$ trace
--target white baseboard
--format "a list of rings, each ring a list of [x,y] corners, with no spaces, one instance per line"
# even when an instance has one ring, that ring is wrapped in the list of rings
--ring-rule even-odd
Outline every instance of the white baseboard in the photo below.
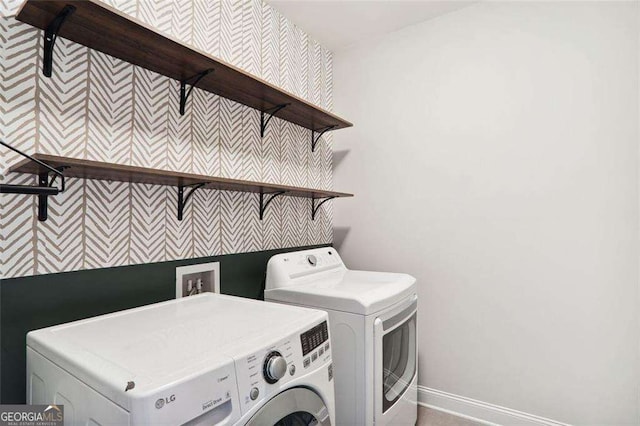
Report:
[[[418,386],[418,404],[424,406],[489,425],[522,426],[569,426],[568,424],[534,415],[476,400],[456,395],[422,386]]]

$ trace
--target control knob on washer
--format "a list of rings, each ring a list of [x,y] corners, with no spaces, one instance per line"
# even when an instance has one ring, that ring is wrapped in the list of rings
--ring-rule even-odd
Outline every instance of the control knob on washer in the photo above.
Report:
[[[263,372],[265,380],[272,385],[285,376],[287,369],[287,363],[283,356],[277,351],[273,351],[268,354],[265,359],[264,364]]]

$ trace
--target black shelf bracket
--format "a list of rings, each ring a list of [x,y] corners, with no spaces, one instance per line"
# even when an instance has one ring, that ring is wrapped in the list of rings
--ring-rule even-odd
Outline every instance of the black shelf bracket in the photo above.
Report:
[[[262,192],[260,192],[260,197],[259,216],[260,220],[263,220],[265,211],[268,205],[278,196],[285,194],[286,191],[281,191],[269,194],[265,194]],[[272,195],[266,199],[266,202],[265,199],[265,195]]]
[[[312,152],[315,152],[315,147],[316,149],[317,144],[324,133],[331,130],[337,126],[333,125],[322,129],[316,130],[312,130],[311,136],[312,148]],[[315,134],[317,132],[319,132],[316,138]]]
[[[47,221],[48,201],[48,196],[59,194],[65,190],[65,181],[63,173],[64,167],[54,168],[45,163],[30,156],[0,140],[0,145],[4,146],[35,163],[46,170],[39,173],[39,186],[25,185],[0,184],[0,194],[17,194],[38,195],[38,221]],[[60,177],[60,188],[53,186],[57,177]],[[53,172],[53,177],[49,181],[49,175]]]
[[[282,104],[266,110],[261,111],[261,138],[264,137],[265,132],[268,124],[275,114],[290,104],[286,103],[287,104]],[[265,115],[267,115],[266,121],[265,119]]]
[[[336,198],[336,196],[332,196],[324,198],[320,198],[316,199],[315,196],[312,196],[312,213],[311,217],[314,221],[320,208],[323,204],[332,199]],[[317,200],[321,201],[316,205],[316,200]]]
[[[204,186],[206,183],[197,183],[199,184],[183,185],[178,186],[178,200],[177,219],[182,222],[184,210],[189,199],[195,192],[198,189]],[[191,189],[185,197],[185,188],[190,187],[193,189]]]
[[[213,69],[208,69],[186,79],[180,81],[181,85],[180,92],[180,105],[179,112],[182,117],[185,113],[187,99],[188,99],[193,89],[200,81],[203,78],[214,71]],[[190,81],[194,81],[190,85],[188,92],[186,89],[187,83],[188,85]]]
[[[76,7],[72,5],[66,5],[48,25],[44,33],[44,43],[43,66],[43,73],[45,77],[52,77],[53,57],[53,51],[60,28],[65,21],[76,9]]]

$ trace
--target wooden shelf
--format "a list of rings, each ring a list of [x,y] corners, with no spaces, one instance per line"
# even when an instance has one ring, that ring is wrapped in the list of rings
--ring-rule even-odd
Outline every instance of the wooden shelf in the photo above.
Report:
[[[349,122],[238,68],[172,38],[159,33],[149,26],[108,6],[94,0],[48,0],[26,0],[18,14],[17,19],[41,29],[47,29],[66,5],[70,5],[76,8],[58,27],[57,35],[136,65],[180,81],[185,81],[207,70],[214,69],[197,83],[197,87],[264,112],[270,110],[279,105],[289,104],[276,113],[277,117],[315,131],[321,131],[329,128],[333,130],[353,126]]]
[[[204,187],[221,190],[269,194],[283,192],[287,196],[303,197],[316,199],[334,197],[350,197],[354,194],[282,185],[232,179],[146,168],[133,166],[115,164],[43,154],[34,154],[33,158],[41,161],[56,169],[64,167],[63,173],[65,177],[105,180],[175,186],[190,186],[204,183]],[[9,168],[10,172],[37,174],[49,171],[29,160],[25,160]]]

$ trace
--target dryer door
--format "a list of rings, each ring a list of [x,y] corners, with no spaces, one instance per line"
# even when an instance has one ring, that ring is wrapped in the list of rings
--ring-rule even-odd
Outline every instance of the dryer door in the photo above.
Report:
[[[406,407],[409,400],[414,406],[417,398],[417,389],[414,387],[417,369],[417,296],[414,295],[411,299],[376,318],[374,322],[374,331],[375,349],[374,353],[375,375],[375,423],[390,424],[389,420],[385,422],[381,419],[395,419],[399,412],[410,410]],[[417,406],[412,411],[417,414]]]
[[[283,426],[330,426],[331,424],[328,410],[321,398],[314,392],[306,388],[293,388],[280,393],[269,401],[261,408],[256,413],[248,422],[245,426],[262,426],[266,425]]]

